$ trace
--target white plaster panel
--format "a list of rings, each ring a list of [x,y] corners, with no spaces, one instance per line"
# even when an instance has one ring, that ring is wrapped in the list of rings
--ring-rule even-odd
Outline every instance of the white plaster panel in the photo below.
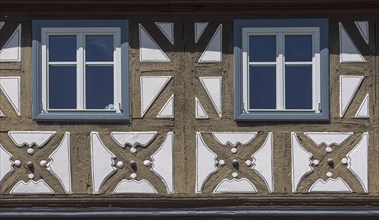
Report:
[[[217,155],[212,151],[208,148],[203,139],[200,132],[196,132],[196,183],[195,192],[198,193],[202,193],[202,189],[204,184],[213,173],[217,172],[218,169],[216,165],[217,161],[216,162]]]
[[[130,146],[134,148],[138,146],[143,147],[147,147],[157,135],[157,131],[146,131],[142,132],[113,132],[111,133],[111,137],[120,147],[125,148],[126,145]]]
[[[210,77],[199,77],[200,81],[202,85],[205,89],[215,109],[219,116],[220,118],[222,115],[222,77],[220,76],[212,76]]]
[[[335,145],[339,146],[354,133],[352,132],[304,132],[304,133],[312,142],[318,146],[322,145],[320,144],[324,144],[328,147],[329,147],[334,144]]]
[[[340,44],[340,62],[366,62],[366,61],[359,51],[341,23],[339,23]]]
[[[161,49],[158,45],[148,33],[145,29],[140,23],[139,25],[139,34],[140,54],[140,62],[170,62],[170,60],[167,56]]]
[[[231,180],[226,179],[222,180],[216,187],[214,191],[214,193],[255,193],[258,191],[257,190],[253,183],[247,179],[246,178],[236,179],[235,178]]]
[[[363,76],[359,76],[341,75],[340,78],[340,117],[342,117],[345,115],[346,111],[354,97],[358,89],[361,84],[364,77]]]
[[[155,188],[146,180],[143,179],[139,181],[133,180],[129,180],[123,179],[118,183],[113,192],[113,194],[129,194],[133,193],[142,194],[156,194],[157,192]]]
[[[142,76],[140,77],[141,97],[141,117],[143,117],[148,110],[159,95],[168,83],[172,77],[170,76]]]
[[[221,62],[222,60],[222,24],[220,24],[212,37],[205,50],[198,61],[198,63],[208,63]]]
[[[72,193],[71,178],[71,167],[70,144],[70,132],[65,132],[64,136],[60,144],[57,148],[49,157],[50,161],[48,165],[49,171],[55,176],[56,176],[59,181],[62,185],[64,189],[65,193],[70,194]]]
[[[212,132],[213,137],[214,137],[217,142],[224,146],[233,145],[231,146],[236,147],[238,144],[245,145],[249,144],[256,136],[257,134],[257,132]]]
[[[367,21],[355,21],[355,25],[356,25],[360,33],[367,44],[369,44],[369,22]]]
[[[253,161],[254,165],[253,164],[253,169],[257,171],[260,176],[262,177],[266,184],[270,193],[272,193],[274,189],[273,184],[273,174],[272,170],[273,156],[273,137],[272,132],[269,132],[267,136],[266,140],[259,150],[255,152],[252,156]]]
[[[155,23],[158,27],[171,43],[172,44],[174,44],[174,23],[170,22],[155,22]]]
[[[325,181],[321,179],[319,179],[310,187],[309,192],[332,192],[347,193],[351,193],[352,191],[351,189],[345,181],[340,177],[339,177],[335,179],[330,178]]]
[[[174,136],[173,132],[168,132],[166,137],[163,143],[159,149],[151,156],[152,160],[152,165],[151,169],[154,173],[158,175],[164,183],[167,189],[167,192],[171,194],[175,192],[174,189],[173,168],[173,148]]]
[[[168,100],[164,105],[163,107],[160,111],[157,116],[157,118],[174,118],[174,94],[172,94]]]
[[[311,165],[312,163],[311,158],[313,155],[307,151],[300,145],[299,141],[295,132],[291,132],[291,140],[292,166],[292,192],[296,192],[300,182],[306,174],[310,173],[313,169]]]
[[[20,181],[10,190],[10,194],[54,194],[54,192],[48,184],[42,179],[38,180],[39,181],[29,180],[26,184],[24,181]]]
[[[39,148],[41,148],[54,136],[56,132],[54,131],[9,131],[8,134],[11,139],[18,147],[22,147],[25,145],[29,146],[27,147],[33,147],[31,146],[35,145]]]
[[[8,151],[4,149],[2,145],[0,143],[0,186],[5,178],[13,171],[13,164],[12,159],[11,161],[12,156]]]
[[[369,94],[366,94],[366,95],[359,108],[355,116],[355,118],[369,118]]]
[[[362,137],[359,143],[346,155],[348,160],[348,164],[347,168],[354,174],[361,184],[364,190],[364,192],[368,193],[368,150],[369,136],[368,132],[364,132],[366,133],[363,133]]]
[[[208,24],[208,22],[198,22],[194,24],[195,36],[195,42],[196,44],[202,35],[204,31]]]
[[[208,117],[208,115],[202,105],[200,101],[196,96],[195,99],[195,118],[198,119],[207,119]]]
[[[5,44],[3,48],[0,51],[0,62],[20,62],[21,60],[21,25],[20,23],[14,32]]]
[[[20,115],[20,107],[21,103],[20,98],[20,77],[12,76],[10,77],[0,77],[0,88],[1,90],[16,112],[19,117]]]
[[[99,136],[98,132],[91,132],[90,136],[91,140],[91,152],[92,172],[93,194],[100,194],[100,188],[105,181],[116,171],[116,168],[112,166],[113,162],[111,158],[116,156],[104,145]]]

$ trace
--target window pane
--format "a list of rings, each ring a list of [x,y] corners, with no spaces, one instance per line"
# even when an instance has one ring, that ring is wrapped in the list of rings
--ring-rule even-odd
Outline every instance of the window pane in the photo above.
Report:
[[[65,61],[76,61],[76,52],[77,48],[76,43],[76,36],[74,35],[62,35],[58,36],[52,35],[54,36],[49,36],[49,61],[53,61],[51,62],[58,61],[62,62]]]
[[[275,62],[276,60],[276,36],[274,35],[253,35],[255,36],[250,36],[249,41],[249,61],[252,62]]]
[[[276,109],[276,67],[250,67],[249,80],[249,95],[250,109]]]
[[[113,61],[114,44],[112,35],[87,35],[86,38],[86,61]]]
[[[114,109],[114,95],[113,72],[113,66],[88,66],[87,64],[86,71],[86,109]]]
[[[312,66],[287,66],[285,70],[285,89],[286,109],[312,109]]]
[[[76,109],[76,66],[50,66],[49,71],[49,109]]]
[[[312,36],[310,35],[286,35],[285,38],[285,60],[289,62],[304,61],[312,61]]]

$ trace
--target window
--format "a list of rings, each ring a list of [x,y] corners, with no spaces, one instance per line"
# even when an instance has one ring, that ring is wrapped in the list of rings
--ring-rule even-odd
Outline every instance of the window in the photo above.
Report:
[[[329,91],[328,36],[328,21],[324,19],[274,19],[270,20],[235,20],[234,24],[235,58],[235,120],[319,120],[324,121],[329,119]]]
[[[38,120],[59,120],[86,121],[129,120],[128,58],[128,42],[127,38],[128,24],[127,20],[72,20],[48,21],[38,20],[33,22],[33,75],[34,79],[33,96],[33,119]]]

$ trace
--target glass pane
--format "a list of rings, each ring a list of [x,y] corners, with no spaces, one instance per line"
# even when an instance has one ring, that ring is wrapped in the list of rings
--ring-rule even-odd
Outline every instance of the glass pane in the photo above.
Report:
[[[86,61],[93,61],[91,62],[98,61],[113,61],[114,44],[112,35],[87,35],[86,38]]]
[[[49,71],[49,109],[76,109],[76,66],[50,66]]]
[[[252,62],[275,62],[276,60],[276,36],[274,35],[253,35],[255,36],[250,36],[249,41],[249,61]]]
[[[77,48],[76,43],[76,36],[74,35],[51,35],[53,36],[49,36],[49,61],[53,62],[55,61],[56,62],[61,61],[59,62],[70,61],[75,62],[76,60],[76,52]]]
[[[250,109],[276,109],[276,67],[272,66],[273,67],[250,67],[249,84],[250,92],[249,90],[249,95]]]
[[[312,109],[312,66],[287,66],[285,70],[285,89],[286,109]]]
[[[286,35],[285,38],[285,59],[287,62],[306,61],[312,61],[312,36],[310,35]]]
[[[113,66],[88,66],[87,64],[86,71],[86,109],[114,109],[114,95],[113,72]]]

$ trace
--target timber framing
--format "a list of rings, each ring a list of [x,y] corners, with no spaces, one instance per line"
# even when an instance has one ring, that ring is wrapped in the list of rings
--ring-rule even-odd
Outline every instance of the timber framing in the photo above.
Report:
[[[225,91],[226,103],[232,103],[233,81],[232,77],[233,49],[232,33],[225,32],[226,43],[223,52],[225,60],[223,64],[209,65],[212,71],[207,70],[197,63],[193,64],[188,61],[198,60],[207,42],[203,39],[198,45],[192,43],[193,23],[199,21],[209,21],[211,27],[203,35],[209,39],[218,24],[222,22],[224,30],[232,30],[232,20],[244,18],[312,18],[327,17],[334,32],[329,36],[332,77],[331,81],[335,84],[340,74],[346,72],[350,67],[339,63],[338,28],[339,22],[355,27],[353,21],[368,20],[371,26],[370,49],[361,38],[361,45],[366,46],[363,55],[370,58],[370,62],[356,65],[352,70],[364,72],[371,81],[366,83],[376,96],[372,100],[376,102],[370,121],[362,122],[355,119],[342,119],[333,114],[331,128],[324,128],[329,124],[302,122],[296,123],[268,122],[250,123],[233,121],[232,106],[227,106],[222,120],[212,119],[195,122],[178,110],[175,114],[176,119],[171,121],[157,120],[150,115],[145,118],[139,118],[139,90],[133,90],[134,100],[131,110],[134,115],[138,115],[131,123],[58,123],[34,122],[29,118],[23,119],[21,126],[18,117],[8,117],[6,122],[12,128],[0,124],[0,139],[7,136],[8,130],[24,129],[57,130],[63,135],[62,131],[70,130],[76,146],[82,145],[88,148],[73,147],[73,153],[81,167],[73,171],[76,176],[74,194],[70,196],[59,194],[53,196],[35,195],[26,197],[4,194],[0,195],[0,218],[25,218],[34,219],[55,217],[60,218],[107,218],[134,217],[138,218],[155,217],[165,218],[191,217],[217,217],[221,218],[261,216],[259,217],[290,217],[313,216],[320,217],[329,216],[348,217],[343,220],[361,217],[365,219],[376,219],[379,215],[378,133],[377,122],[379,111],[377,103],[379,95],[379,56],[379,0],[63,0],[0,0],[0,21],[7,21],[0,33],[0,37],[7,40],[19,23],[23,23],[23,61],[19,63],[1,63],[3,76],[14,75],[21,76],[24,95],[31,90],[31,39],[32,20],[45,19],[127,19],[131,22],[130,35],[130,58],[132,71],[131,88],[135,88],[143,74],[168,72],[181,80],[172,81],[166,92],[167,96],[175,92],[175,101],[183,106],[193,102],[197,82],[192,75],[201,76],[216,72],[222,74],[227,84]],[[216,131],[221,127],[233,130],[250,131],[251,126],[258,130],[276,132],[275,141],[290,147],[289,131],[306,131],[310,127],[317,131],[334,130],[359,132],[369,130],[371,152],[377,155],[370,161],[374,166],[370,179],[370,195],[361,192],[350,194],[309,194],[305,192],[290,194],[290,181],[288,177],[290,162],[283,159],[290,155],[290,148],[278,148],[275,158],[280,162],[276,171],[278,182],[283,181],[278,193],[270,195],[260,194],[256,196],[229,196],[213,194],[198,195],[193,193],[194,185],[193,177],[195,172],[188,161],[195,158],[193,148],[195,131]],[[103,136],[120,128],[128,130],[158,130],[164,134],[174,129],[177,133],[175,156],[186,159],[188,164],[176,161],[176,194],[163,196],[127,195],[91,195],[88,184],[90,173],[82,171],[90,167],[89,156],[89,133],[99,128]],[[162,48],[174,61],[166,67],[165,64],[151,64],[139,65],[138,54],[138,24],[143,24],[160,42],[164,41]],[[176,22],[176,45],[171,45],[154,24],[156,20]],[[31,100],[27,99],[23,104],[23,113],[30,115]],[[337,83],[331,96],[337,104]],[[191,170],[187,175],[180,170]],[[106,189],[110,192],[111,185],[107,184]],[[355,36],[361,36],[357,28]],[[0,48],[6,43],[0,40]],[[203,91],[199,97],[207,97]],[[213,106],[208,103],[208,109],[212,110]],[[336,104],[332,112],[337,112]]]
[[[190,14],[209,15],[213,14],[234,15],[239,14],[244,15],[249,14],[260,15],[265,14],[268,10],[272,14],[290,13],[300,14],[306,10],[307,14],[317,11],[318,15],[325,13],[331,13],[335,12],[344,14],[351,13],[379,13],[379,1],[375,0],[362,0],[358,1],[354,0],[146,0],[142,1],[138,0],[111,0],[107,1],[93,0],[69,0],[63,1],[59,0],[55,1],[47,0],[35,0],[31,1],[25,0],[0,0],[0,15],[21,14],[27,11],[28,14],[36,14],[43,15],[53,11],[58,13],[63,12],[73,14],[79,14],[85,10],[91,10],[91,16],[99,12],[111,11],[114,16],[127,13],[131,15],[140,14],[147,16],[151,15],[172,14],[178,14],[183,15]]]

